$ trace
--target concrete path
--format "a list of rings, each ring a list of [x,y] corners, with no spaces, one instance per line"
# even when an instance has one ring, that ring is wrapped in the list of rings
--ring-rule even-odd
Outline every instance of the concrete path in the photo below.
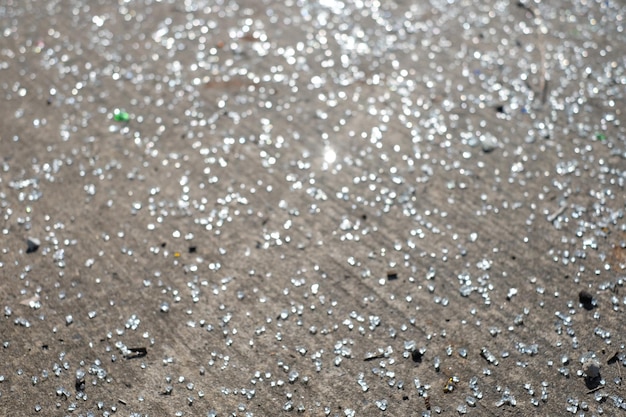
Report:
[[[455,415],[494,416],[621,415],[624,411],[626,232],[625,32],[624,2],[567,0],[562,2],[349,0],[2,1],[0,51],[0,231],[0,416],[280,416],[406,416]]]

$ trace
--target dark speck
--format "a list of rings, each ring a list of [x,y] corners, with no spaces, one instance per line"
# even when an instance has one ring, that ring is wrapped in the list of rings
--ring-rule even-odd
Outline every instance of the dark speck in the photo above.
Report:
[[[85,388],[85,382],[84,378],[83,378],[76,380],[75,387],[76,391],[80,392],[84,392]]]
[[[586,310],[591,310],[596,307],[597,304],[593,297],[589,292],[583,290],[579,292],[579,301],[583,306]]]
[[[418,349],[414,349],[411,353],[411,356],[412,360],[416,363],[421,363],[423,358],[423,353],[421,353]]]
[[[393,271],[389,271],[387,274],[387,279],[390,280],[394,280],[398,279],[398,275],[397,272]]]
[[[190,254],[191,253],[196,253],[197,249],[197,247],[195,246],[190,246],[188,250]]]
[[[38,239],[34,238],[28,238],[27,241],[27,246],[26,253],[31,253],[35,252],[39,249],[40,245],[40,241]]]

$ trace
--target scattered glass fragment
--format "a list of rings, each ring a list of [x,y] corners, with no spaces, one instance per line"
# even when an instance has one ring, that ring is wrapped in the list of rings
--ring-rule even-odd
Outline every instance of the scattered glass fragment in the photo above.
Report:
[[[114,115],[114,120],[120,122],[128,122],[130,118],[129,114],[125,111],[119,109],[115,109],[114,112],[113,117]]]
[[[581,356],[580,361],[582,365],[582,369],[585,377],[592,379],[598,378],[600,375],[600,371],[601,365],[599,361],[596,356],[595,352],[587,352]]]
[[[507,296],[507,300],[509,300],[510,301],[518,292],[517,288],[510,288],[508,291]]]
[[[484,348],[481,348],[481,356],[490,363],[497,366],[499,363],[495,355],[493,355],[486,347],[482,347]]]
[[[492,134],[488,133],[484,133],[486,134],[481,135],[480,140],[481,145],[484,152],[487,153],[491,152],[495,149],[496,149],[498,145],[498,141],[496,137]]]
[[[378,408],[383,411],[386,411],[388,405],[388,401],[385,399],[381,400],[376,400],[375,402]]]
[[[127,359],[132,359],[141,358],[147,356],[148,351],[146,347],[140,347],[136,348],[127,348],[125,349],[126,353],[124,354],[124,358]]]

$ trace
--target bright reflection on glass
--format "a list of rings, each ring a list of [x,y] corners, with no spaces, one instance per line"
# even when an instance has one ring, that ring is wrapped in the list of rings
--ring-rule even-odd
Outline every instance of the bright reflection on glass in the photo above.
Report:
[[[324,152],[324,162],[327,164],[331,164],[335,162],[337,157],[336,153],[333,149],[329,147],[325,147]]]
[[[331,148],[327,146],[325,146],[323,155],[323,159],[322,170],[326,171],[329,167],[331,165],[336,161],[337,157],[335,151]]]

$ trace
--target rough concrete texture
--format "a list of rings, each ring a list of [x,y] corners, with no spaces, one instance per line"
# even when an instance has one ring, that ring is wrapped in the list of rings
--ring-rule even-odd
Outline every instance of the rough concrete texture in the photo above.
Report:
[[[364,416],[493,415],[497,416],[624,415],[626,234],[625,207],[626,134],[624,127],[626,44],[623,1],[566,0],[561,2],[349,0],[5,1],[1,2],[0,75],[0,231],[0,415],[91,416],[252,416],[299,415]]]

